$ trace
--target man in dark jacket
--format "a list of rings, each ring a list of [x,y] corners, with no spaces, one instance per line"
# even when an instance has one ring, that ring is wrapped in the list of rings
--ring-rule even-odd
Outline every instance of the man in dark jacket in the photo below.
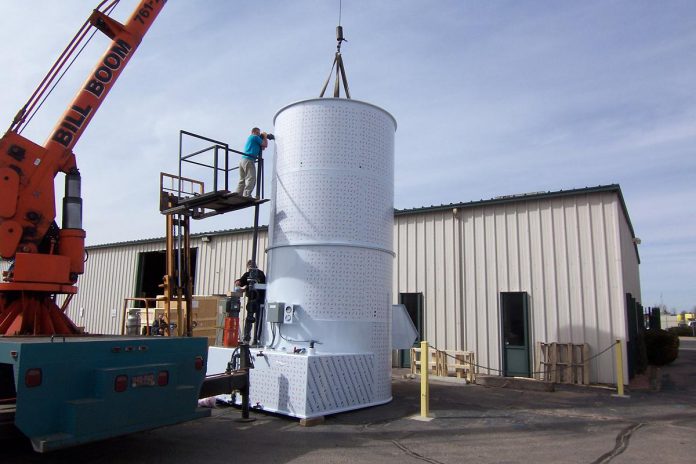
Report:
[[[255,284],[266,284],[266,279],[265,274],[259,269],[258,269],[254,260],[247,261],[247,271],[240,278],[235,281],[235,285],[244,289],[247,297],[246,317],[244,328],[243,341],[249,343],[251,339],[252,324],[256,323],[252,345],[257,345],[261,330],[261,306],[265,301],[265,290],[255,288]]]

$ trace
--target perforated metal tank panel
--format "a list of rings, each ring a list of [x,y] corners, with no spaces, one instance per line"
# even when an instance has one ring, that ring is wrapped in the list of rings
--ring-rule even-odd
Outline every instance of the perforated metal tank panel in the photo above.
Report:
[[[394,135],[397,123],[390,114],[376,106],[355,100],[326,98],[301,101],[281,109],[275,116],[276,153],[273,172],[268,257],[268,279],[267,301],[292,305],[294,310],[293,323],[273,327],[279,332],[273,341],[271,326],[266,329],[266,343],[279,350],[290,350],[296,346],[306,347],[309,340],[316,340],[316,353],[371,353],[375,397],[390,397],[391,298],[393,252]]]

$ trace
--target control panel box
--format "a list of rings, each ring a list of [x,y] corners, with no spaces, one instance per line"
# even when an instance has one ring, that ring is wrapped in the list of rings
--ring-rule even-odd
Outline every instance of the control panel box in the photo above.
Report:
[[[281,302],[268,302],[266,305],[266,318],[267,322],[274,323],[284,323],[284,316],[285,304]]]

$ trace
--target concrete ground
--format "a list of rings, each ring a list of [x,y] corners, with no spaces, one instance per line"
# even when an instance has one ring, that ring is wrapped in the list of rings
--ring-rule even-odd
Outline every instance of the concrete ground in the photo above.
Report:
[[[395,371],[393,387],[394,401],[383,406],[327,417],[325,423],[314,427],[303,427],[294,419],[258,413],[251,414],[258,420],[250,423],[235,422],[241,413],[233,408],[214,409],[212,417],[184,424],[141,433],[43,455],[34,454],[26,442],[20,440],[3,443],[0,462],[72,463],[79,462],[112,463],[131,462],[212,463],[459,463],[463,462],[488,463],[681,463],[696,462],[696,339],[682,338],[679,360],[662,369],[662,390],[658,392],[632,391],[629,398],[612,397],[613,390],[604,388],[560,387],[554,392],[537,392],[437,382],[431,384],[431,411],[434,419],[428,423],[409,418],[419,412],[419,380],[403,378],[401,369]]]

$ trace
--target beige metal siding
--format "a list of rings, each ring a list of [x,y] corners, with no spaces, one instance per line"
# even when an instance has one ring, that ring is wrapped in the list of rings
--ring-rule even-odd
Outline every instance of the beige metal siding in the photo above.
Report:
[[[138,259],[139,253],[160,250],[164,249],[164,241],[111,247],[89,249],[84,275],[78,280],[78,291],[68,307],[67,314],[78,326],[83,326],[88,333],[113,334],[120,333],[122,315],[123,299],[134,295],[135,291]]]
[[[499,296],[501,292],[528,292],[529,300],[531,341],[588,343],[593,354],[609,346],[615,338],[624,338],[624,294],[621,270],[622,254],[619,229],[623,217],[616,192],[601,192],[562,197],[477,206],[450,210],[398,215],[395,219],[395,241],[397,245],[395,295],[405,292],[423,292],[426,337],[432,345],[442,349],[463,349],[476,351],[480,364],[491,368],[491,374],[501,367],[501,349]],[[609,352],[591,364],[594,381],[612,382],[614,378],[613,358]]]
[[[85,265],[85,273],[78,281],[79,291],[70,304],[67,312],[70,318],[79,326],[84,326],[86,331],[91,333],[112,334],[120,334],[124,298],[135,296],[139,253],[165,250],[165,240],[151,242],[116,245],[109,247],[92,248],[88,250],[89,258]],[[234,280],[242,274],[246,267],[246,262],[251,254],[253,233],[249,232],[221,235],[210,234],[210,242],[204,242],[198,237],[192,239],[192,247],[198,248],[196,264],[196,279],[194,287],[194,295],[225,294],[233,288]],[[267,234],[265,230],[259,233],[259,265],[265,270],[265,249],[267,245]]]
[[[194,242],[199,248],[197,260],[197,275],[194,290],[194,295],[203,295],[226,294],[233,289],[235,280],[241,276],[246,270],[246,264],[252,254],[253,232],[246,232],[223,235],[212,235],[210,242],[202,242],[198,237]],[[267,267],[266,255],[265,251],[268,243],[268,237],[267,230],[259,231],[258,246],[258,267],[265,271]],[[244,306],[239,318],[243,321],[246,315]]]
[[[619,245],[621,252],[618,260],[615,264],[618,269],[619,281],[616,285],[621,287],[622,301],[620,304],[624,309],[624,315],[615,314],[615,325],[624,329],[624,334],[620,338],[625,342],[627,337],[627,323],[625,317],[625,294],[630,293],[639,303],[641,300],[641,294],[639,276],[639,258],[634,240],[633,234],[629,225],[628,218],[623,213],[623,209],[619,201],[616,201],[614,205],[617,211],[615,217],[617,221],[616,230],[616,241]],[[624,369],[624,378],[628,380],[628,366],[626,365]],[[624,359],[628,359],[626,349],[625,343],[623,351]]]
[[[250,231],[246,233],[211,236],[210,242],[202,242],[197,238],[193,243],[198,247],[198,251],[196,267],[197,271],[194,294],[201,295],[225,294],[233,289],[235,280],[246,270],[246,262],[252,254],[253,235]],[[264,251],[267,246],[267,233],[264,231],[259,233],[258,254],[258,265],[262,270],[266,270],[266,255]]]
[[[622,214],[618,214],[619,220],[619,225],[622,261],[621,259],[623,283],[625,292],[631,293],[636,300],[641,301],[641,294],[639,276],[639,261],[633,234],[630,229],[626,217]],[[621,208],[618,204],[616,208]]]

